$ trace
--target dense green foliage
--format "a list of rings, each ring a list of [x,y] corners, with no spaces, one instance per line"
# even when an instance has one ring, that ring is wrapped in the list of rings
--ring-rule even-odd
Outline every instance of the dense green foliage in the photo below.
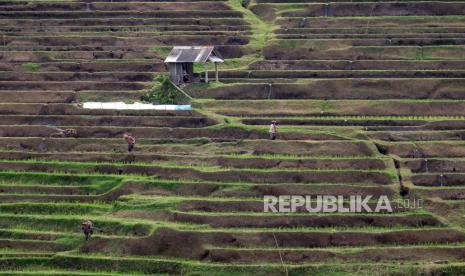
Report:
[[[160,75],[155,78],[154,84],[142,98],[142,100],[156,104],[179,104],[185,102],[185,96],[181,94],[171,82],[169,76],[165,75]]]

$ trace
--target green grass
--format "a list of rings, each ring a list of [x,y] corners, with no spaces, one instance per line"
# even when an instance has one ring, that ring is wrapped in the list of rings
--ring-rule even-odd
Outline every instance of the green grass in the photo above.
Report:
[[[26,70],[30,72],[34,72],[38,71],[41,67],[41,64],[37,63],[34,63],[30,62],[28,63],[24,63],[20,65]]]

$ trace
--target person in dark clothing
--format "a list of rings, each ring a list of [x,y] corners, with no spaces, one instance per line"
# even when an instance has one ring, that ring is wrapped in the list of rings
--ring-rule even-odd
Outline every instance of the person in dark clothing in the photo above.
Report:
[[[135,140],[136,141],[134,137],[128,134],[124,134],[123,137],[127,143],[128,145],[128,152],[132,152],[134,148],[135,144]]]
[[[81,228],[85,236],[86,241],[89,240],[89,239],[93,233],[94,228],[93,226],[93,222],[91,220],[87,220],[81,224]]]

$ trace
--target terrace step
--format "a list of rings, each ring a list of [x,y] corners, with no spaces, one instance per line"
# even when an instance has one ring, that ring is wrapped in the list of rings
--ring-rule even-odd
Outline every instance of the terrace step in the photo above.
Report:
[[[427,28],[423,27],[389,26],[390,25],[382,26],[373,26],[369,25],[364,28],[353,26],[341,27],[343,26],[323,28],[319,27],[299,28],[281,28],[274,31],[277,34],[283,35],[287,34],[292,35],[332,34],[367,35],[391,35],[394,37],[398,34],[457,34],[461,33],[465,30],[465,26],[432,26]],[[308,20],[312,21],[315,19],[308,18]]]
[[[123,110],[101,109],[86,109],[78,107],[76,104],[56,103],[45,104],[43,103],[0,103],[0,114],[19,115],[55,115],[59,116],[70,115],[116,116],[182,116],[180,117],[191,116],[200,117],[199,113],[189,110]],[[61,92],[53,91],[57,94]],[[101,93],[109,92],[107,90]],[[96,94],[100,92],[92,92]]]
[[[257,61],[248,66],[250,70],[384,70],[454,70],[458,70],[465,69],[465,60],[413,60],[409,61],[405,60],[266,60],[262,61]]]
[[[54,34],[63,37],[78,37],[95,39],[97,37],[113,40],[116,38],[129,42],[134,39],[140,39],[143,47],[147,44],[147,38],[157,37],[163,40],[169,39],[173,36],[176,36],[181,39],[197,37],[208,37],[212,38],[230,35],[238,39],[242,37],[251,35],[250,31],[211,30],[196,31],[190,30],[184,31],[180,30],[170,31],[146,31],[140,30],[135,32],[123,31],[120,32],[116,31],[97,31],[93,32],[87,31],[83,32],[79,31],[50,30],[46,32],[47,37]],[[28,40],[32,40],[35,42],[37,37],[44,36],[44,31],[34,32],[36,31],[24,31],[20,33],[10,31],[3,36],[4,47],[9,45],[5,43],[11,42],[14,47],[17,41],[22,41],[23,37]],[[458,39],[462,36],[459,34],[448,37],[446,34],[444,38]],[[71,47],[74,43],[70,43]],[[238,43],[230,43],[233,45]],[[417,37],[414,34],[413,37]],[[16,38],[22,38],[19,40]],[[107,43],[111,45],[113,43]],[[35,47],[38,44],[34,44]]]
[[[125,50],[120,48],[117,52],[96,50],[92,48],[88,50],[69,50],[67,46],[62,46],[66,48],[64,51],[48,51],[45,48],[39,51],[33,51],[29,45],[28,50],[0,51],[0,62],[20,62],[29,63],[61,61],[83,62],[96,61],[94,60],[119,61],[128,59],[130,60],[134,59],[143,60],[151,60],[159,58],[154,53],[147,50]]]
[[[126,132],[130,132],[137,137],[142,138],[150,138],[154,137],[161,138],[180,139],[201,138],[224,139],[232,140],[241,139],[269,139],[269,134],[263,131],[255,130],[249,130],[241,128],[205,128],[201,129],[177,128],[163,128],[133,127],[129,128],[113,127],[75,127],[78,133],[78,138],[111,138],[120,137]],[[30,126],[26,128],[19,126],[0,126],[0,136],[5,137],[38,137],[49,138],[52,134],[56,133],[56,129],[50,126]],[[335,134],[321,133],[288,133],[284,132],[280,134],[280,140],[339,140],[344,139]],[[371,149],[363,145],[349,147],[349,150],[361,150],[356,153],[356,156],[369,156],[374,154]],[[262,149],[262,154],[273,153],[273,149]],[[236,149],[235,153],[245,153],[240,149]],[[81,139],[75,139],[75,142],[81,143]],[[150,111],[144,114],[151,114]],[[282,149],[281,153],[286,153]],[[131,114],[138,114],[134,112]]]
[[[458,100],[429,100],[427,101],[417,100],[349,100],[256,100],[252,101],[248,100],[205,100],[198,105],[210,111],[229,116],[256,117],[290,117],[295,116],[308,117],[325,115],[326,116],[460,116],[464,115],[462,111],[465,107],[465,102]],[[240,90],[246,89],[250,92],[253,86],[249,85],[243,85]],[[287,88],[297,87],[292,85]],[[450,136],[456,136],[456,133]]]
[[[409,131],[403,132],[387,131],[372,131],[366,135],[372,139],[376,139],[384,141],[399,142],[410,141],[414,142],[415,141],[456,141],[465,140],[465,132],[462,130],[449,130],[447,131]]]
[[[73,186],[46,186],[24,185],[3,185],[3,183],[0,187],[0,194],[63,194],[70,195],[89,194],[89,190],[86,191],[86,187],[88,189],[92,187],[88,186],[83,186],[79,187]]]
[[[401,2],[397,3],[387,2],[376,2],[375,4],[368,2],[338,2],[334,3],[329,3],[328,5],[319,3],[311,4],[302,4],[300,10],[289,11],[281,13],[281,17],[335,17],[350,16],[354,17],[375,16],[438,16],[461,15],[465,15],[465,7],[464,3],[454,2]]]
[[[306,81],[303,83],[258,83],[256,84],[238,83],[234,85],[222,86],[205,90],[194,90],[189,92],[194,98],[233,99],[251,99],[255,100],[286,99],[299,99],[302,101],[306,99],[329,99],[333,100],[346,99],[361,99],[365,100],[378,99],[454,99],[461,100],[464,94],[460,88],[461,84],[465,84],[465,79],[460,78],[448,79],[443,78],[439,79],[372,79],[368,78],[362,79],[355,79],[347,78],[345,79],[314,79]],[[270,71],[268,73],[271,81],[281,73]],[[371,115],[366,113],[359,113],[356,115]],[[376,115],[385,115],[381,111]],[[451,102],[451,104],[456,104],[460,102]],[[317,111],[321,116],[321,109]],[[324,112],[328,114],[330,110]],[[432,111],[430,115],[435,115]],[[287,75],[292,76],[291,72]],[[325,71],[321,71],[323,75]]]
[[[362,79],[367,78],[409,78],[465,78],[465,70],[393,70],[355,70],[348,68],[341,70],[308,70],[290,71],[284,70],[262,71],[249,70],[239,71],[227,71],[221,72],[221,79],[234,79],[238,82],[251,80],[265,82],[269,80],[280,78],[287,80],[291,79],[324,78],[336,78],[340,79],[347,78],[358,78]],[[212,71],[208,74],[213,75],[215,71]],[[8,73],[4,78],[8,78]]]
[[[110,82],[114,81],[121,82],[148,82],[153,80],[153,73],[149,72],[97,72],[93,73],[65,72],[36,72],[32,73],[26,72],[19,74],[16,72],[0,72],[0,82],[9,81],[26,81],[24,82],[33,81],[44,81],[51,82],[60,81],[58,82],[67,81],[95,81]]]
[[[422,196],[428,197],[431,198],[438,198],[444,200],[462,202],[465,200],[465,189],[461,188],[448,188],[444,189],[439,188],[435,189],[423,189],[418,193]],[[464,175],[461,175],[461,183],[463,183]]]
[[[144,12],[132,11],[128,12],[124,11],[94,11],[39,11],[35,12],[21,11],[16,12],[0,11],[0,19],[47,19],[51,18],[58,19],[92,19],[96,18],[103,19],[112,19],[124,17],[129,18],[149,19],[152,18],[168,18],[172,19],[179,18],[241,18],[242,14],[236,11],[222,10],[218,11],[200,10],[188,10],[166,11],[142,11]]]
[[[378,27],[382,28],[387,27],[387,28],[398,27],[408,28],[412,27],[416,28],[428,26],[429,29],[439,27],[464,27],[465,25],[462,16],[441,16],[437,15],[427,16],[403,16],[399,14],[388,16],[381,16],[373,14],[371,16],[357,17],[294,17],[282,18],[275,21],[283,28],[341,28],[342,25],[345,28],[358,28],[361,30],[366,30],[370,28]]]
[[[121,17],[115,18],[79,18],[75,19],[65,18],[44,18],[39,21],[32,19],[0,19],[0,26],[9,27],[14,27],[21,26],[25,28],[41,26],[42,27],[65,27],[69,26],[74,27],[103,27],[124,26],[128,27],[135,26],[165,27],[174,26],[237,26],[249,25],[247,22],[240,18],[211,18],[205,17],[200,19],[198,18],[155,18],[151,17],[145,18],[134,18],[121,13]]]
[[[442,225],[438,220],[428,215],[370,215],[366,214],[362,215],[354,215],[350,214],[340,215],[333,215],[329,214],[319,215],[280,215],[276,214],[270,215],[235,215],[211,213],[206,214],[198,213],[197,214],[176,212],[174,215],[174,221],[198,224],[206,224],[212,227],[253,228],[285,228],[308,227],[370,227],[386,227],[388,228],[398,226],[413,227],[436,226]]]
[[[209,126],[214,124],[215,122],[204,117],[191,116],[187,117],[179,116],[172,117],[164,116],[159,117],[145,116],[91,116],[93,117],[77,115],[50,115],[46,116],[42,115],[3,115],[0,119],[0,125],[26,125],[30,126],[35,125],[66,126],[105,126],[132,127],[175,127],[196,128]]]
[[[2,24],[2,20],[0,20],[0,31],[7,33],[12,33],[18,35],[37,33],[41,33],[49,31],[60,33],[74,32],[82,34],[92,32],[100,32],[105,33],[107,32],[123,34],[124,32],[131,34],[130,32],[155,32],[166,34],[178,32],[185,32],[184,35],[188,32],[208,32],[212,31],[225,32],[245,32],[250,30],[250,27],[244,21],[244,25],[223,25],[220,21],[218,25],[203,25],[205,24],[189,25],[178,24],[168,25],[161,24],[131,25],[125,25],[123,20],[121,18],[121,23],[113,26],[109,25],[101,26],[96,25],[87,26],[85,25],[81,26],[75,22],[69,25],[64,25],[44,24],[42,19],[39,26],[29,25],[27,21],[22,21],[26,23],[24,28],[19,28],[12,24],[13,25]]]
[[[36,2],[34,3],[20,2],[13,5],[1,5],[1,10],[5,12],[12,11],[20,11],[24,12],[39,11],[45,11],[49,12],[54,11],[83,11],[94,12],[103,11],[107,12],[112,11],[126,11],[131,12],[138,11],[145,12],[148,10],[165,11],[169,11],[173,12],[179,10],[187,11],[192,10],[210,10],[225,11],[230,9],[228,5],[221,1],[213,1],[203,2],[199,1],[191,2],[187,5],[184,3],[157,2],[145,1],[137,2],[132,2],[52,2]]]
[[[328,119],[323,116],[319,118],[313,118],[309,119],[297,118],[293,119],[285,118],[279,120],[280,125],[299,125],[303,126],[310,125],[333,126],[365,126],[366,131],[380,130],[399,131],[407,131],[446,130],[465,129],[465,122],[458,118],[444,119],[442,120],[436,119],[432,121],[416,120],[403,119],[399,120],[391,119],[377,119],[373,118],[367,119],[342,119]],[[254,119],[245,119],[241,121],[245,124],[252,125],[267,125],[270,120],[268,119]]]
[[[184,200],[176,205],[176,210],[182,212],[199,212],[214,213],[217,215],[222,212],[227,213],[254,213],[263,214],[264,210],[264,202],[259,200],[248,200],[234,200]],[[391,205],[393,213],[406,212],[407,208],[403,208],[397,204]],[[296,213],[304,213],[309,212],[303,207],[296,207]],[[367,204],[374,211],[376,207],[376,202],[371,202]]]
[[[395,244],[400,245],[410,245],[426,243],[446,243],[456,240],[459,242],[465,239],[464,233],[453,229],[424,229],[377,232],[354,232],[350,231],[332,232],[291,232],[280,231],[256,233],[255,232],[237,233],[220,233],[203,234],[208,238],[213,238],[214,241],[213,246],[243,247],[264,247],[275,248],[277,242],[280,248],[321,248],[337,246],[370,246]],[[218,238],[223,236],[223,240]]]
[[[55,202],[43,203],[22,202],[14,203],[1,203],[0,206],[1,213],[28,214],[41,214],[48,215],[52,214],[63,215],[63,214],[70,215],[101,215],[111,210],[111,206],[103,204],[95,205],[96,204],[74,203],[61,203],[53,201]],[[39,240],[55,240],[59,237],[57,235],[42,233],[35,234],[32,232],[18,233],[14,231],[5,231],[0,233],[0,237],[5,238],[13,238],[17,239],[19,238]],[[59,199],[61,195],[54,195]],[[33,196],[31,194],[24,196]],[[7,195],[3,195],[4,199]]]
[[[46,241],[24,240],[16,240],[4,239],[0,239],[0,248],[5,248],[19,250],[27,250],[51,252],[56,252],[65,251],[69,250],[69,247],[59,244],[52,242]]]
[[[26,45],[30,47],[41,46],[77,46],[86,45],[90,46],[95,45],[101,46],[102,45],[126,48],[133,46],[144,47],[148,47],[156,45],[183,44],[191,44],[195,43],[200,44],[225,45],[244,45],[248,43],[248,37],[240,35],[232,37],[224,34],[218,34],[212,33],[212,35],[199,34],[187,35],[166,35],[152,34],[152,36],[137,37],[122,37],[111,33],[107,36],[99,34],[93,34],[87,35],[84,33],[78,36],[74,34],[68,34],[64,33],[59,36],[47,35],[40,34],[35,36],[20,36],[6,35],[2,36],[2,42],[3,46],[13,47],[17,45],[22,46]],[[460,39],[455,39],[453,44],[460,44]]]
[[[433,174],[428,173],[426,174],[416,174],[411,177],[411,180],[414,185],[421,186],[439,187],[460,186],[465,186],[465,180],[463,179],[464,175],[462,174],[447,173]]]
[[[200,166],[204,165],[219,166],[227,168],[286,169],[330,169],[339,170],[343,169],[366,170],[379,170],[386,169],[386,161],[379,159],[300,159],[296,158],[292,159],[268,158],[251,157],[243,158],[238,158],[223,156],[211,157],[179,155],[147,154],[142,152],[133,154],[134,158],[139,162],[172,162],[182,165],[196,165]],[[119,153],[105,152],[74,153],[67,151],[65,156],[62,152],[49,153],[37,152],[27,152],[21,151],[13,152],[10,147],[10,151],[0,151],[0,159],[7,160],[24,160],[31,159],[36,160],[88,162],[129,162],[129,157]]]
[[[120,196],[138,192],[142,193],[146,192],[152,201],[154,195],[166,196],[167,195],[215,197],[230,197],[255,198],[262,198],[266,195],[270,195],[279,196],[285,194],[308,196],[316,196],[329,193],[340,195],[347,197],[354,195],[379,197],[380,196],[394,196],[394,192],[392,188],[388,187],[381,187],[346,185],[330,185],[286,184],[273,185],[261,184],[243,184],[240,190],[229,190],[230,185],[219,183],[211,184],[202,182],[198,183],[181,183],[175,188],[168,188],[162,185],[156,186],[152,189],[139,185],[130,186],[126,185],[108,192],[98,195],[29,195],[20,194],[0,195],[1,202],[10,203],[34,202],[38,203],[51,202],[112,202],[118,199]]]
[[[465,159],[450,159],[452,158],[446,159],[436,158],[428,159],[424,158],[422,159],[414,159],[406,160],[402,162],[402,166],[409,168],[413,173],[446,173],[465,172]],[[418,185],[422,185],[429,186],[429,183],[419,181]]]
[[[239,141],[216,141],[196,140],[189,142],[184,140],[174,141],[174,130],[169,139],[161,139],[161,135],[154,132],[154,137],[158,137],[158,139],[140,137],[135,148],[137,154],[137,147],[144,149],[139,155],[150,154],[163,154],[179,152],[179,158],[193,158],[197,155],[200,159],[215,155],[246,155],[253,158],[272,158],[273,160],[267,162],[281,162],[281,168],[286,169],[286,160],[293,159],[315,159],[323,165],[337,163],[351,162],[364,164],[360,160],[380,157],[377,147],[369,143],[340,140],[328,141],[324,138],[320,141],[274,141],[264,140],[256,141],[252,139],[242,140],[238,137]],[[81,138],[77,139],[59,138],[42,139],[36,137],[12,138],[4,137],[0,138],[0,147],[6,149],[42,153],[67,152],[82,153],[89,152],[108,153],[119,152],[114,148],[126,144],[119,136],[104,138]],[[246,168],[254,161],[243,161],[239,159],[229,159],[216,161],[227,166],[238,166]],[[179,139],[186,138],[188,133],[195,131],[191,129],[183,129],[177,128],[177,132],[183,130],[185,135]],[[298,162],[312,167],[311,161],[302,160]],[[204,133],[216,134],[210,129],[203,129]],[[163,132],[167,130],[162,128],[157,130]],[[286,145],[287,152],[281,146]],[[197,129],[201,133],[202,129]]]
[[[400,33],[366,34],[332,34],[328,32],[327,34],[277,34],[275,39],[290,39],[288,40],[300,39],[304,40],[311,39],[356,39],[360,40],[371,39],[373,40],[378,39],[382,39],[387,40],[387,45],[416,45],[415,41],[420,40],[422,45],[424,41],[430,41],[424,45],[436,44],[435,39],[444,39],[442,41],[445,45],[450,44],[456,45],[461,44],[460,40],[465,36],[463,33],[437,33]]]
[[[322,170],[313,171],[299,170],[294,171],[286,170],[261,171],[232,169],[228,170],[222,170],[204,171],[194,168],[182,168],[158,166],[100,164],[102,165],[80,164],[81,166],[66,165],[58,163],[50,163],[2,161],[0,163],[5,170],[18,171],[68,172],[71,173],[96,173],[120,175],[123,174],[134,174],[150,176],[162,176],[166,179],[178,180],[185,179],[196,181],[211,181],[216,182],[220,181],[237,182],[235,183],[246,182],[268,184],[291,183],[300,183],[309,184],[328,183],[332,184],[349,183],[384,185],[392,184],[392,179],[386,172],[364,171],[334,171],[330,170],[326,171]]]
[[[429,263],[437,261],[439,256],[444,259],[457,261],[460,262],[464,260],[465,248],[461,247],[449,247],[445,246],[425,247],[423,248],[403,246],[402,248],[383,248],[383,250],[375,249],[365,249],[358,252],[341,252],[325,250],[305,250],[269,249],[265,250],[255,249],[246,250],[236,249],[210,249],[208,259],[213,262],[242,263],[270,262],[275,263],[287,263],[294,264],[344,261],[376,263],[380,260],[392,263]]]
[[[218,247],[251,248],[261,247],[276,248],[276,243],[281,248],[325,248],[333,246],[369,246],[392,245],[409,245],[426,244],[432,241],[436,243],[446,243],[452,241],[464,241],[464,233],[451,229],[417,230],[409,230],[375,233],[345,232],[334,233],[322,232],[285,232],[281,231],[271,232],[205,232],[183,231],[174,231],[166,228],[162,228],[152,235],[143,239],[134,239],[118,240],[122,248],[119,252],[124,256],[148,256],[159,255],[197,259],[201,260],[207,258],[210,250]],[[88,243],[83,248],[83,252],[96,253],[108,250],[116,240],[108,239]],[[189,250],[185,251],[178,248],[185,248],[181,243],[189,240],[196,245],[197,250],[193,251]],[[153,245],[149,250],[138,250],[143,244],[149,244]],[[155,235],[162,237],[165,242],[163,249],[159,239]],[[173,250],[175,245],[178,250]]]
[[[340,119],[331,119],[321,116],[320,118],[316,117],[310,118],[300,118],[298,117],[294,119],[287,118],[283,118],[277,119],[280,125],[300,125],[304,126],[309,125],[334,126],[375,126],[373,127],[384,126],[408,127],[417,126],[425,126],[431,122],[425,120],[393,119],[376,119],[376,117],[372,118],[362,119],[352,119],[349,117],[345,117],[348,119],[343,119],[344,117]],[[270,120],[271,119],[251,118],[249,119],[242,119],[242,122],[247,125],[268,125]]]
[[[8,90],[2,90],[0,93],[0,103],[70,103],[76,101],[76,93],[73,91],[40,91],[28,90],[24,91],[18,90],[14,91]]]
[[[80,225],[82,222],[83,218],[79,216],[69,216],[63,215],[59,216],[55,215],[36,215],[2,214],[0,217],[0,224],[1,228],[13,230],[17,228],[23,229],[29,229],[37,231],[53,231],[63,233],[81,233]],[[151,231],[151,227],[149,224],[129,222],[120,222],[113,220],[109,220],[102,217],[96,217],[93,219],[99,222],[95,223],[97,235],[118,235],[139,236],[139,237],[148,235]]]
[[[394,143],[386,145],[381,146],[385,152],[385,154],[390,154],[399,156],[405,158],[426,158],[445,157],[450,158],[465,157],[465,150],[463,141],[453,142],[445,142],[439,141],[437,142],[411,143],[412,142],[404,143]]]
[[[144,82],[122,81],[100,81],[95,80],[91,81],[0,81],[0,90],[46,90],[55,91],[72,90],[76,91],[89,90],[115,90],[113,91],[142,90],[147,88],[150,83],[150,80],[145,80]]]
[[[437,60],[451,59],[456,60],[462,58],[459,53],[463,51],[464,45],[458,45],[426,46],[419,45],[401,46],[389,46],[387,41],[385,46],[361,46],[337,45],[328,43],[327,47],[321,47],[321,42],[319,47],[310,45],[306,45],[300,41],[295,40],[293,43],[295,47],[293,51],[288,51],[286,43],[270,45],[262,49],[266,60],[306,60],[310,59],[321,60],[417,60],[418,58],[426,60]],[[318,43],[318,40],[306,40],[314,44]],[[308,48],[314,48],[310,52]],[[441,44],[439,40],[437,44]]]
[[[153,72],[162,72],[166,70],[164,64],[155,60],[150,61],[130,60],[125,60],[106,61],[84,62],[76,62],[62,61],[39,63],[33,64],[8,62],[0,63],[0,67],[2,71],[7,71],[22,72],[29,71],[28,66],[34,66],[34,72],[72,72],[76,73],[81,72],[86,72],[90,73],[101,72],[107,73],[112,72]]]

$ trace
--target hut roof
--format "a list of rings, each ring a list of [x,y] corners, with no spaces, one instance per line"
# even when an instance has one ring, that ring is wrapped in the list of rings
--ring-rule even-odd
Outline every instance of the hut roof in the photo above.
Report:
[[[195,62],[199,62],[204,63],[208,61],[217,62],[223,62],[223,60],[215,50],[213,46],[175,46],[171,51],[167,57],[164,62],[167,63],[172,63]]]

